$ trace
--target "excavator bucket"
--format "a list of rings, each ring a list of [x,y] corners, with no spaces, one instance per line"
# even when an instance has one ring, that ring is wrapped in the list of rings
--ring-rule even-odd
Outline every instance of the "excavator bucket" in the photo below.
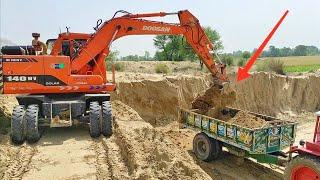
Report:
[[[232,105],[236,99],[236,93],[229,80],[226,74],[226,65],[222,64],[217,64],[216,66],[219,71],[216,75],[213,75],[211,84],[210,85],[208,89],[207,89],[198,96],[192,103],[192,109],[197,109],[198,113],[205,114],[207,114],[210,109],[210,112],[213,117],[217,117],[218,115],[224,107]]]
[[[233,87],[231,87],[230,83],[225,83],[222,85],[213,83],[210,87],[203,92],[196,98],[194,100],[192,103],[192,109],[197,109],[197,112],[203,114],[207,114],[210,109],[211,116],[212,115],[216,118],[221,111],[221,110],[227,106],[231,105],[235,102],[236,98],[236,93]]]

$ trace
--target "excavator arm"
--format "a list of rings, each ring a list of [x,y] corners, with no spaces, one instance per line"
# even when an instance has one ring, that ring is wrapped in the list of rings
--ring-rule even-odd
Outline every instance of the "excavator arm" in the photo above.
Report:
[[[73,57],[71,64],[71,72],[76,75],[85,66],[90,62],[94,61],[97,67],[93,67],[97,69],[103,74],[105,73],[100,69],[104,62],[105,57],[107,57],[109,53],[109,48],[112,42],[121,37],[131,35],[183,35],[188,43],[206,66],[215,78],[220,81],[225,82],[229,81],[226,75],[225,64],[216,64],[210,52],[213,51],[213,46],[200,25],[199,20],[188,11],[184,10],[177,13],[165,13],[165,12],[145,14],[127,14],[120,17],[112,18],[111,20],[104,22],[100,27],[98,22],[97,24],[96,31],[88,40],[86,44],[80,50],[77,56]],[[180,23],[176,24],[153,21],[143,19],[141,18],[154,17],[160,17],[177,14],[179,18]]]

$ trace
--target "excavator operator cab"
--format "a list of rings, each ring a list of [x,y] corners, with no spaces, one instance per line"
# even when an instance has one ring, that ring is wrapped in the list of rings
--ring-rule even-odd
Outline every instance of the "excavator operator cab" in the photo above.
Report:
[[[69,40],[64,40],[61,44],[59,48],[61,48],[61,50],[59,54],[59,55],[70,56],[70,44]],[[52,54],[51,53],[55,44],[57,40],[58,39],[48,39],[46,43],[48,50],[47,49],[48,53],[48,54]]]
[[[57,39],[48,39],[46,42],[47,49],[47,53],[50,54],[51,54],[52,50]]]
[[[48,54],[52,54],[50,53],[52,52],[56,42],[61,42],[61,43],[57,45],[59,50],[59,55],[74,57],[78,53],[80,49],[87,41],[87,39],[64,39],[61,41],[57,41],[57,39],[48,39],[46,43],[46,44],[48,48]]]

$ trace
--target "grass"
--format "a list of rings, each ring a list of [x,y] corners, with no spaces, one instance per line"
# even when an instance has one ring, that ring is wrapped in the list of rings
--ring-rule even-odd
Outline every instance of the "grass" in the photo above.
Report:
[[[257,64],[255,69],[258,71],[270,72],[274,72],[278,74],[284,75],[285,74],[284,67],[285,67],[284,62],[278,59],[272,59],[268,60],[265,60]]]
[[[155,72],[157,73],[161,73],[165,74],[169,73],[169,68],[166,64],[162,63],[160,63],[156,65],[155,68]]]
[[[314,72],[319,69],[320,69],[320,64],[314,64],[312,65],[300,65],[286,66],[284,67],[284,71],[289,73],[298,72]]]
[[[320,64],[320,56],[293,56],[291,57],[275,57],[278,59],[282,61],[283,61],[285,66],[290,66],[305,65],[309,65]],[[263,61],[272,59],[274,58],[269,57],[267,58],[262,58]]]
[[[319,69],[320,69],[320,56],[294,56],[292,57],[276,57],[279,61],[283,62],[284,66],[284,72],[287,73],[298,73],[309,72],[313,72]],[[261,71],[266,63],[274,58],[269,57],[267,58],[263,58],[256,63],[256,69],[257,71]]]
[[[115,69],[115,71],[123,72],[125,70],[125,66],[123,62],[119,62],[107,61],[107,69],[108,71],[112,71],[112,65],[114,65]]]

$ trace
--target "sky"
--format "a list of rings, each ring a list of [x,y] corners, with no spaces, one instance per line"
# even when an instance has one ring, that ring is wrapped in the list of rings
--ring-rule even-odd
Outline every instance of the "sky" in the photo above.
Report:
[[[134,13],[159,12],[175,12],[186,9],[193,13],[199,20],[202,26],[210,26],[220,33],[223,43],[225,52],[230,52],[238,50],[252,50],[258,47],[263,40],[286,10],[289,10],[289,14],[271,40],[268,45],[274,45],[278,47],[294,47],[299,44],[320,46],[320,0],[207,0],[157,0],[120,0],[116,1],[100,0],[26,0],[0,0],[0,21],[0,38],[8,40],[20,45],[31,44],[32,37],[31,32],[39,32],[41,35],[41,40],[45,41],[50,38],[56,38],[60,31],[64,32],[66,26],[70,27],[70,32],[76,32],[93,33],[97,19],[101,19],[106,20],[110,19],[117,10],[124,10]],[[112,44],[111,49],[119,51],[121,56],[133,54],[143,55],[145,51],[149,51],[153,55],[156,50],[153,44],[153,36],[142,35],[144,36],[126,36],[116,41]],[[162,18],[156,18],[155,20],[167,22],[178,22],[178,18],[174,16]]]

